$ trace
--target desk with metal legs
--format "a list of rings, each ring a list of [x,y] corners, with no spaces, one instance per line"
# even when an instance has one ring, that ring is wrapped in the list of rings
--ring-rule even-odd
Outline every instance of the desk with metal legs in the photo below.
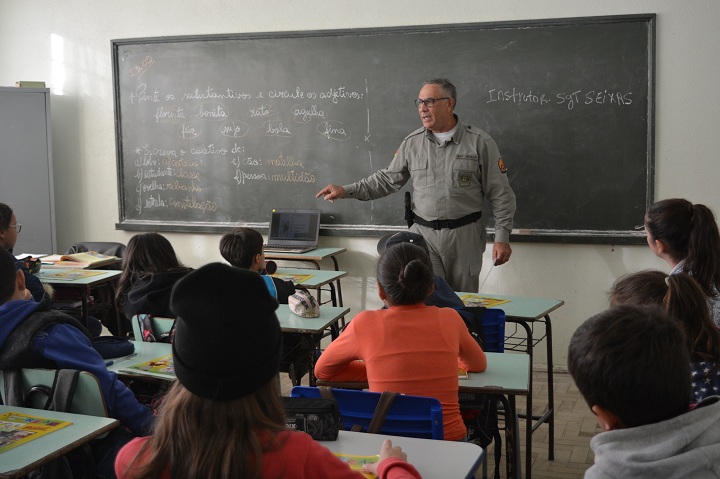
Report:
[[[530,368],[532,372],[533,362],[533,347],[543,339],[546,339],[547,368],[548,382],[548,408],[542,415],[532,416],[532,380],[529,386],[530,391],[527,397],[526,415],[520,414],[520,417],[530,416],[536,422],[526,430],[526,463],[531,464],[531,434],[544,423],[548,423],[549,432],[548,459],[554,460],[554,411],[553,372],[552,326],[549,314],[564,305],[564,301],[560,300],[528,297],[479,293],[467,293],[461,292],[457,295],[475,294],[489,298],[510,300],[509,302],[498,305],[497,308],[502,309],[506,314],[506,321],[515,323],[524,329],[526,334],[526,338],[516,337],[516,331],[510,334],[506,331],[505,350],[526,351],[530,358]],[[543,323],[545,327],[545,334],[537,338],[533,337],[535,323]],[[527,477],[531,476],[531,471],[527,470]]]
[[[333,337],[337,336],[338,322],[349,313],[350,308],[341,307],[321,306],[320,311],[321,315],[317,318],[303,318],[292,313],[287,304],[280,304],[276,312],[282,332],[303,334],[309,336],[316,347],[318,347],[325,331],[329,328],[333,333]],[[114,360],[108,365],[108,369],[126,376],[130,375],[125,368],[146,362],[171,353],[172,349],[170,344],[164,343],[135,341],[135,355]],[[315,358],[315,348],[312,349],[309,365],[309,380],[311,385],[315,384],[314,368]],[[165,378],[169,381],[174,378]]]
[[[41,282],[59,287],[68,287],[77,290],[81,297],[82,307],[82,322],[87,328],[88,322],[88,292],[90,288],[96,287],[102,284],[109,284],[112,289],[112,296],[114,299],[114,281],[119,277],[122,272],[117,270],[98,270],[66,268],[48,268],[40,271],[37,275]],[[120,313],[115,310],[116,320]],[[111,307],[115,308],[114,302]]]
[[[339,265],[336,256],[347,251],[345,248],[335,248],[325,247],[316,249],[303,253],[287,253],[275,252],[265,249],[265,255],[266,259],[283,261],[306,262],[313,264],[316,270],[321,270],[320,261],[328,258],[332,260],[335,271],[339,271]],[[337,303],[333,303],[334,306],[343,306],[343,301],[340,277],[338,277],[335,282],[337,290]]]
[[[318,296],[318,303],[321,303],[321,295],[320,291],[323,286],[329,286],[331,295],[331,303],[333,307],[342,306],[342,300],[339,294],[336,294],[335,285],[332,283],[339,283],[340,278],[344,277],[348,274],[344,271],[318,270],[295,268],[278,268],[276,272],[272,276],[278,277],[282,279],[287,279],[290,277],[302,278],[299,280],[293,281],[296,285],[308,289],[316,289]]]

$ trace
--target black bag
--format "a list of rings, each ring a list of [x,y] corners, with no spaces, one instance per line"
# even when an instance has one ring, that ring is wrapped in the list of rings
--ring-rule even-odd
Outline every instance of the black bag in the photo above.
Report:
[[[316,440],[333,441],[337,439],[341,425],[341,420],[338,406],[336,401],[330,399],[316,398],[288,397],[281,397],[286,416],[286,427],[295,430],[305,432],[311,436]]]
[[[483,395],[461,394],[460,403],[460,408],[463,421],[466,426],[468,432],[467,441],[476,444],[485,450],[494,440],[495,444],[494,449],[495,468],[493,477],[496,479],[500,477],[500,470],[502,443],[498,422],[498,400],[495,396],[482,394]]]

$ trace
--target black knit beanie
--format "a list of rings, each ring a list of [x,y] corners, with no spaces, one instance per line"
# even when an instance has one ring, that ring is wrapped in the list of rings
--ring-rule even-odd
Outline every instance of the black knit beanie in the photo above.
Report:
[[[257,273],[219,263],[211,263],[192,272],[177,282],[171,294],[171,309],[177,316],[173,350],[174,368],[177,378],[186,389],[202,397],[223,401],[236,399],[254,392],[273,378],[277,374],[282,346],[282,333],[275,311],[279,304],[270,296],[268,288]]]

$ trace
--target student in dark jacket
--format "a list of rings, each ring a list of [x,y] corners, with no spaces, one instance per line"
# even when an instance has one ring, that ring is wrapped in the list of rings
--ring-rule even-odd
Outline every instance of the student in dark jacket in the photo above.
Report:
[[[21,231],[22,225],[18,223],[16,216],[12,208],[6,204],[0,202],[0,248],[7,250],[12,254],[18,235]],[[25,282],[27,290],[32,294],[32,298],[36,301],[41,301],[45,295],[45,291],[41,282],[35,275],[31,274],[22,261],[15,260],[15,265],[17,270],[22,270],[25,277]]]
[[[170,308],[170,294],[175,283],[192,270],[180,262],[170,242],[163,236],[157,233],[144,233],[133,236],[128,242],[122,264],[122,271],[116,296],[116,302],[118,309],[124,311],[126,318],[130,321],[134,315],[143,313],[161,317],[175,317]]]

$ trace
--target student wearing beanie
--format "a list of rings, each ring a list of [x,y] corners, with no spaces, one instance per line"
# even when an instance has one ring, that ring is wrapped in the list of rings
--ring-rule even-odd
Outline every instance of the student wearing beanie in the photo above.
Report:
[[[177,316],[173,353],[176,380],[160,408],[152,436],[135,439],[124,447],[117,456],[115,467],[118,478],[271,478],[362,478],[362,474],[350,470],[348,466],[305,433],[284,429],[284,413],[275,379],[282,349],[282,334],[275,311],[278,305],[259,276],[253,272],[214,262],[190,273],[176,284],[171,295],[171,308]],[[380,461],[367,469],[382,478],[416,478],[420,476],[400,448],[385,440],[380,453]]]

